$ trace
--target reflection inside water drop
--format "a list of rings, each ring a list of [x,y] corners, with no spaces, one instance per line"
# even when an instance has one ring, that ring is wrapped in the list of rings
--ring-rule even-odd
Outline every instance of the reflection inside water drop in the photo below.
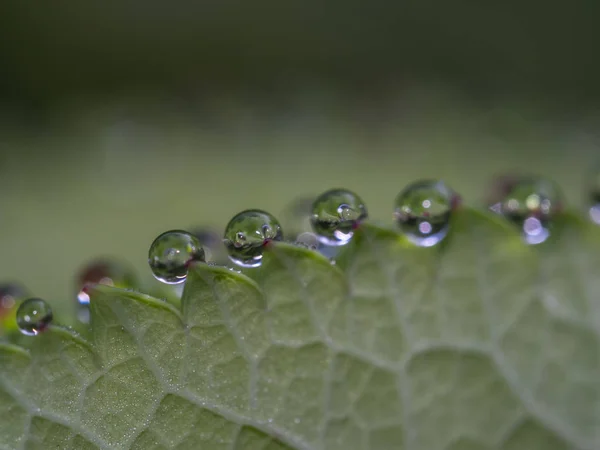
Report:
[[[544,225],[541,220],[535,217],[528,217],[523,223],[523,237],[526,242],[531,245],[539,244],[547,240],[550,235],[549,231]]]
[[[429,222],[421,222],[418,227],[420,234],[414,233],[406,233],[405,235],[409,241],[421,247],[430,247],[434,246],[443,240],[449,231],[449,227],[447,226],[439,230],[438,232],[431,234],[433,227]]]

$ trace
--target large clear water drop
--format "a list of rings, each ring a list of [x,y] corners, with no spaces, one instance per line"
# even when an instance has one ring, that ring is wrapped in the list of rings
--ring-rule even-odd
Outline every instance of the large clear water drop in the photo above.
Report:
[[[153,242],[149,249],[148,260],[150,267],[155,278],[164,283],[169,284],[178,284],[184,282],[187,276],[189,264],[193,262],[205,262],[205,253],[198,239],[188,232],[181,230],[170,230],[159,235]]]
[[[258,267],[262,263],[262,259],[264,248],[270,241],[278,241],[283,239],[283,235],[281,226],[277,219],[269,213],[262,210],[254,209],[243,211],[234,216],[229,222],[226,227],[224,237],[224,243],[231,261],[242,267]]]
[[[22,302],[19,307],[16,314],[17,325],[22,334],[30,336],[34,336],[46,330],[52,321],[53,319],[53,314],[49,305],[45,300],[38,298],[31,298]]]
[[[459,200],[458,195],[442,181],[430,180],[423,180],[410,184],[396,197],[394,216],[399,228],[411,242],[423,247],[431,247],[440,242],[449,232],[451,214]]]
[[[331,246],[339,246],[347,244],[351,239],[357,226],[368,217],[368,212],[364,202],[358,195],[348,190],[342,189],[333,189],[325,192],[316,198],[312,205],[311,223],[313,230],[323,244]]]

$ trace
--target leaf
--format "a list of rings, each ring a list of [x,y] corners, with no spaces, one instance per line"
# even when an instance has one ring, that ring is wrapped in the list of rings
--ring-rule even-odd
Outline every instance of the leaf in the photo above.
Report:
[[[466,210],[455,215],[449,237],[437,248],[417,248],[392,231],[365,224],[334,264],[313,251],[278,242],[269,247],[262,267],[243,274],[204,264],[192,267],[183,295],[181,309],[141,294],[98,285],[92,293],[92,330],[89,343],[69,331],[55,326],[39,337],[20,339],[20,345],[0,343],[0,449],[263,449],[551,450],[600,448],[600,278],[600,229],[570,215],[556,222],[551,240],[534,248],[523,244],[515,229],[494,216]]]

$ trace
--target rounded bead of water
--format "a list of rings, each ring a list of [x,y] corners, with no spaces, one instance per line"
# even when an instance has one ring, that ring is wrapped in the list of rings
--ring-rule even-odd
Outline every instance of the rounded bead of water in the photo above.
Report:
[[[52,321],[53,319],[53,314],[49,305],[45,300],[38,298],[31,298],[22,302],[17,310],[16,317],[17,325],[22,334],[30,336],[34,336],[46,330]]]
[[[338,246],[347,244],[351,239],[357,226],[368,217],[368,212],[364,202],[358,195],[351,191],[343,189],[333,189],[325,192],[316,198],[312,204],[311,223],[313,230],[323,244],[331,246]]]
[[[149,250],[148,261],[154,277],[165,284],[176,284],[184,282],[187,276],[189,264],[193,262],[205,262],[205,256],[204,251],[197,238],[188,232],[181,230],[170,230],[158,236],[153,242]]]
[[[249,209],[241,212],[234,216],[229,222],[226,227],[224,235],[224,241],[230,260],[241,267],[257,267],[262,263],[262,259],[264,248],[270,241],[279,241],[283,239],[283,235],[281,226],[278,220],[268,212],[256,209]]]
[[[429,247],[438,243],[447,235],[450,225],[451,214],[458,202],[458,195],[442,181],[432,180],[424,180],[409,184],[396,198],[394,216],[399,228],[411,242],[423,247]]]

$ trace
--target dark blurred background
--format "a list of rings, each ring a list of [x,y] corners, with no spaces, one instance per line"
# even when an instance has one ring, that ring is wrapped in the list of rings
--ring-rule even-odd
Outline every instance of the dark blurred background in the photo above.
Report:
[[[493,174],[509,171],[540,173],[560,181],[573,207],[582,207],[584,175],[599,157],[600,60],[598,56],[600,3],[592,0],[503,2],[410,0],[401,2],[384,1],[276,2],[208,1],[32,2],[4,0],[0,4],[0,219],[2,226],[0,271],[6,278],[19,278],[38,294],[66,304],[72,300],[72,277],[83,261],[98,254],[118,254],[130,259],[147,279],[146,250],[153,237],[166,228],[209,224],[220,230],[231,215],[246,207],[261,207],[277,214],[297,195],[314,194],[333,186],[346,186],[362,194],[375,218],[391,222],[391,202],[401,187],[419,177],[442,177],[463,193],[469,203],[480,206],[487,181]]]
[[[487,99],[507,96],[514,99],[526,98],[557,107],[595,107],[600,99],[600,61],[598,57],[600,3],[592,0],[559,1],[510,1],[498,2],[418,0],[395,2],[387,0],[278,2],[273,0],[247,2],[238,0],[161,2],[135,0],[81,3],[66,0],[32,3],[14,0],[3,0],[0,12],[1,93],[16,106],[49,107],[83,96],[96,99],[142,91],[157,91],[177,96],[204,95],[218,91],[269,94],[285,94],[288,87],[309,82],[331,84],[342,91],[381,94],[387,89],[422,81],[449,84],[472,98]]]

